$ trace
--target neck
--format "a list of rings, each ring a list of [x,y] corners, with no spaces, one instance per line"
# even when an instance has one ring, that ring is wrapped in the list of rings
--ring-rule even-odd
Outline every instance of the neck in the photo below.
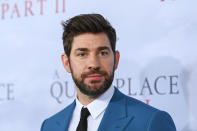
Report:
[[[86,106],[90,103],[96,99],[97,98],[93,98],[84,94],[80,92],[80,91],[76,86],[77,96],[78,99],[82,105]]]

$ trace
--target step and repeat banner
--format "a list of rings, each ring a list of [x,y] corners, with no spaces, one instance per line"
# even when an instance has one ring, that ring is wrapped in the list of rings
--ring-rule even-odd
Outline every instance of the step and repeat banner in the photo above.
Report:
[[[197,131],[197,51],[197,0],[98,0],[34,0],[0,0],[0,131],[39,131],[43,120],[61,110],[73,101],[75,96],[74,84],[70,75],[63,68],[60,57],[63,52],[62,37],[63,28],[60,23],[78,14],[91,13],[99,13],[109,20],[116,30],[118,39],[117,44],[117,48],[120,52],[120,64],[118,69],[115,73],[114,85],[127,95],[138,99],[146,103],[166,111],[170,113],[174,120],[178,131]]]

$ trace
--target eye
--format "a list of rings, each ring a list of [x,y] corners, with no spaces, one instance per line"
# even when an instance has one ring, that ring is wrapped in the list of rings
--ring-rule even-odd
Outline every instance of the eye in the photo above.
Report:
[[[99,53],[103,56],[105,56],[109,54],[109,52],[107,51],[102,51]]]
[[[76,56],[83,57],[87,55],[84,53],[80,53]]]

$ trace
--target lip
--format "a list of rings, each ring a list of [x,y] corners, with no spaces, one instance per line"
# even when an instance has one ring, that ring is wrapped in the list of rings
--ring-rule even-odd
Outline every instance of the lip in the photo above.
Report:
[[[87,78],[93,80],[101,80],[102,76],[101,74],[90,74],[92,75],[88,75]]]

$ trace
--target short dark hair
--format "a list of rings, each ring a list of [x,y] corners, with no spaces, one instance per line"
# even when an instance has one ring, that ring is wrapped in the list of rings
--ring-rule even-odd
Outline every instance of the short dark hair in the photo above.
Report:
[[[74,37],[83,33],[89,33],[87,32],[94,33],[99,33],[104,32],[108,36],[111,46],[113,52],[115,52],[116,44],[116,32],[114,28],[111,25],[102,15],[98,14],[80,14],[82,15],[78,15],[66,21],[63,21],[62,24],[64,30],[63,35],[62,37],[63,41],[64,50],[67,56],[70,57],[70,54],[72,46],[73,39]]]

